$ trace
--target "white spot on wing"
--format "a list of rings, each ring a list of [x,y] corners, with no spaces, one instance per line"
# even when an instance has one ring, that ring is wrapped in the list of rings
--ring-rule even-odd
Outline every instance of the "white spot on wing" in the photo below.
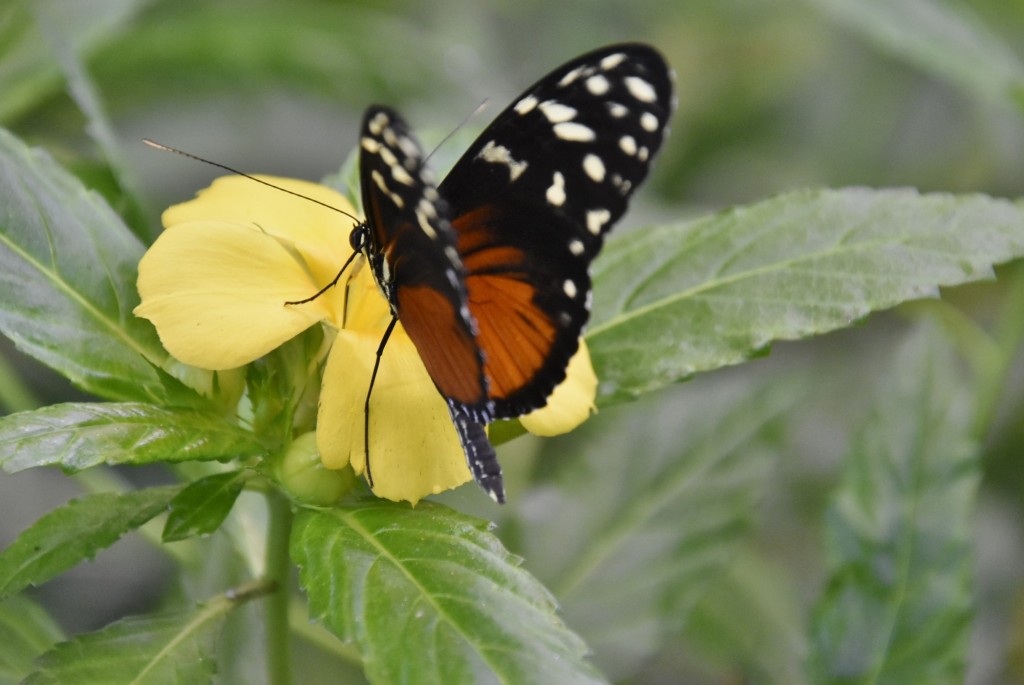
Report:
[[[539,108],[549,122],[555,124],[569,121],[575,117],[578,111],[575,108],[559,103],[553,100],[549,100],[540,104]]]
[[[626,56],[624,53],[614,53],[603,58],[600,63],[600,68],[607,71],[614,68],[620,64],[625,60]]]
[[[431,224],[426,214],[421,209],[417,209],[415,213],[419,224],[424,233],[432,240],[436,240],[438,236],[434,228]]]
[[[588,177],[598,184],[604,180],[606,171],[605,166],[601,159],[596,154],[588,153],[583,160],[583,168]]]
[[[515,160],[512,156],[510,150],[504,146],[496,145],[494,141],[490,139],[476,156],[487,162],[492,163],[503,164],[509,168],[510,176],[510,181],[515,181],[528,168],[528,162]]]
[[[397,158],[390,148],[381,146],[379,154],[381,158],[389,167],[397,165]]]
[[[629,114],[629,109],[624,105],[620,103],[612,101],[606,103],[609,113],[615,118],[622,118]]]
[[[560,139],[575,142],[588,142],[593,141],[596,137],[594,130],[582,124],[575,122],[564,122],[553,125],[553,130],[556,136]]]
[[[574,238],[569,242],[568,246],[571,253],[575,256],[579,256],[583,254],[585,250],[585,247],[582,241]]]
[[[407,157],[411,159],[416,159],[420,157],[420,149],[416,142],[411,138],[407,136],[400,136],[398,139],[398,146]]]
[[[600,74],[595,74],[587,79],[585,83],[588,90],[592,95],[599,96],[606,94],[610,88],[610,84],[607,78]]]
[[[414,180],[407,170],[401,166],[396,164],[390,167],[390,170],[394,179],[399,182],[407,186],[411,186],[414,185]]]
[[[619,140],[619,146],[622,151],[628,155],[632,156],[636,154],[637,150],[637,145],[635,139],[629,135],[623,135]]]
[[[372,154],[377,154],[381,148],[380,142],[375,139],[367,137],[362,137],[360,143],[362,148]]]
[[[657,94],[653,86],[647,81],[637,76],[628,76],[624,78],[624,82],[631,95],[640,101],[650,103],[656,101]]]
[[[595,235],[599,235],[605,224],[611,219],[611,214],[609,210],[601,208],[602,209],[587,210],[586,223],[588,231]]]
[[[379,112],[368,122],[367,127],[372,134],[376,136],[379,136],[389,122],[388,115],[383,112]]]
[[[514,109],[519,115],[524,115],[533,110],[538,104],[537,98],[532,95],[528,95],[520,100],[514,107]]]
[[[657,131],[659,123],[657,117],[653,114],[649,112],[644,112],[640,118],[640,123],[642,128],[649,132],[653,132]]]
[[[558,87],[566,87],[575,81],[584,71],[584,67],[581,66],[574,69],[567,73],[558,83]]]
[[[427,217],[433,219],[437,217],[437,211],[434,205],[424,197],[422,198],[418,204],[418,211],[421,211]]]
[[[578,295],[578,290],[576,284],[571,280],[566,279],[563,284],[563,290],[566,295],[570,298],[574,298]]]
[[[553,181],[551,186],[546,190],[546,198],[549,203],[555,206],[561,206],[566,202],[565,183],[565,178],[561,172],[556,171],[553,175]]]

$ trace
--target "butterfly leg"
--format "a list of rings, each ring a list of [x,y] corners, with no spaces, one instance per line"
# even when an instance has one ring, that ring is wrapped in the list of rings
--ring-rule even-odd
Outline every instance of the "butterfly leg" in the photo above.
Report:
[[[449,411],[465,454],[469,468],[475,480],[495,502],[501,504],[505,503],[505,495],[502,472],[493,447],[488,438],[483,425],[473,420],[449,404]]]
[[[370,399],[383,352],[398,320],[394,315],[391,319],[383,335],[376,352],[374,365],[371,376],[364,404],[364,441],[365,471],[368,483],[372,489],[374,484],[370,464],[369,437],[369,429]]]

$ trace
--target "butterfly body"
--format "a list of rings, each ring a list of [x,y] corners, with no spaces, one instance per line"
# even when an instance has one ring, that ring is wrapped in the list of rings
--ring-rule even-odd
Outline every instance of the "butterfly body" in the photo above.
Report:
[[[513,418],[544,406],[550,393],[563,379],[589,315],[591,291],[589,265],[599,251],[606,233],[625,210],[631,193],[647,175],[650,161],[662,143],[673,104],[670,71],[658,52],[644,44],[621,44],[600,49],[571,61],[541,79],[506,108],[476,140],[437,187],[424,165],[422,150],[403,119],[390,108],[373,106],[365,114],[360,139],[360,171],[366,223],[352,239],[365,253],[381,291],[412,340],[438,390],[446,400],[474,477],[498,502],[504,498],[500,469],[481,425],[500,418]]]

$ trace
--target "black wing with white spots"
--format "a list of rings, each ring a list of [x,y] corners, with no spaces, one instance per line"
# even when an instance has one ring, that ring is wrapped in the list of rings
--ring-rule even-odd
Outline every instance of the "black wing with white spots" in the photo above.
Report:
[[[607,47],[574,59],[538,81],[502,112],[460,159],[438,189],[447,202],[465,272],[470,309],[478,327],[477,341],[484,355],[488,391],[496,417],[515,417],[544,405],[552,389],[564,379],[566,365],[578,347],[578,339],[589,316],[590,288],[589,265],[602,246],[604,235],[626,210],[630,195],[648,174],[651,161],[663,142],[674,101],[670,69],[658,52],[643,44],[621,44]]]
[[[465,272],[456,248],[456,237],[448,220],[448,210],[424,167],[422,149],[405,122],[395,111],[376,105],[366,110],[360,140],[360,166],[363,202],[368,222],[356,229],[352,245],[364,251],[380,289],[416,347],[431,378],[447,401],[452,419],[473,477],[497,503],[505,498],[500,464],[481,424],[492,420],[483,369],[483,354],[475,339],[476,331],[465,288]],[[372,473],[367,449],[367,474]]]
[[[378,284],[418,351],[430,375],[445,398],[478,422],[490,419],[483,368],[483,355],[475,339],[475,324],[468,308],[464,269],[456,249],[456,237],[448,220],[448,210],[424,167],[421,148],[404,121],[394,110],[374,105],[365,114],[360,143],[360,164],[364,208],[367,214],[367,239],[364,250]]]

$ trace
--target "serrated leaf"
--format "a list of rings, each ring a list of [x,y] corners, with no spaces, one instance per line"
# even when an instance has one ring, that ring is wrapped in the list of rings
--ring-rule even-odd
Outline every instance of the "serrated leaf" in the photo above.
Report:
[[[162,535],[163,542],[176,541],[199,535],[212,533],[219,527],[229,513],[249,477],[246,471],[232,471],[205,477],[190,484],[177,494],[170,503],[168,517]]]
[[[325,511],[303,511],[296,517],[291,556],[301,568],[300,580],[309,597],[311,614],[341,639],[355,643],[363,657],[367,676],[373,683],[444,684],[498,682],[528,684],[605,682],[584,659],[585,645],[557,618],[552,597],[487,530],[487,523],[433,503],[422,502],[415,508],[376,499]]]
[[[781,571],[745,549],[727,572],[718,576],[710,584],[707,593],[690,614],[685,629],[686,645],[705,662],[729,664],[731,672],[739,672],[749,682],[761,685],[803,685],[808,682],[804,669],[807,652],[807,643],[804,608],[798,600],[796,584],[804,579],[798,577],[784,578]]]
[[[63,685],[70,682],[79,685],[164,685],[168,683],[194,684],[212,682],[217,670],[215,655],[216,630],[225,616],[242,602],[265,593],[269,588],[254,584],[249,589],[239,588],[235,592],[217,597],[195,609],[154,616],[132,617],[118,621],[98,631],[81,635],[60,644],[37,660],[39,670],[25,681],[31,685]]]
[[[56,623],[42,608],[24,596],[14,596],[0,603],[0,685],[12,685],[18,683],[34,669],[32,663],[35,657],[52,647],[54,643],[64,638]]]
[[[962,382],[956,376],[957,365],[951,354],[920,334],[898,356],[892,376],[900,386],[879,402],[876,413],[863,428],[845,462],[844,476],[827,514],[828,586],[815,611],[812,654],[820,683],[872,682],[878,685],[912,683],[931,685],[963,682],[970,629],[973,554],[971,520],[980,471],[977,446],[970,438]]]
[[[630,675],[643,660],[660,649],[667,633],[676,633],[711,581],[726,570],[753,521],[773,453],[773,424],[795,402],[796,389],[792,384],[754,387],[746,383],[718,384],[700,380],[684,387],[674,398],[662,396],[629,407],[602,412],[601,421],[586,424],[574,434],[574,450],[567,452],[554,441],[537,462],[552,469],[544,482],[517,502],[512,529],[531,570],[551,588],[563,606],[567,624],[578,629],[595,654],[596,663],[614,679]]]
[[[802,338],[847,326],[871,312],[911,299],[937,295],[939,287],[992,277],[992,265],[1024,255],[1024,208],[1020,204],[981,196],[922,195],[910,190],[871,190],[862,188],[795,192],[686,223],[634,232],[610,242],[594,270],[594,319],[586,337],[606,401],[627,399],[705,370],[739,362],[764,349],[773,341]]]
[[[993,101],[1015,100],[1018,106],[1024,107],[1024,65],[1011,47],[997,33],[986,26],[966,6],[930,0],[812,0],[838,22],[860,33],[883,49],[949,81],[966,92]]]
[[[9,133],[0,129],[0,332],[12,339],[21,350],[57,370],[82,389],[110,399],[166,402],[172,398],[182,402],[196,399],[155,367],[171,363],[150,324],[133,316],[132,310],[139,300],[135,285],[137,264],[144,248],[102,198],[86,189],[42,151],[29,149]]]
[[[171,462],[225,460],[262,454],[266,451],[255,435],[227,419],[215,414],[184,409],[168,409],[145,403],[66,403],[0,418],[0,468],[9,473],[45,465],[56,465],[72,472],[101,464],[141,464],[163,461]]]
[[[49,512],[20,534],[0,555],[0,599],[18,592],[30,585],[38,585],[76,565],[117,540],[125,533],[135,529],[166,510],[170,501],[181,488],[177,486],[164,486],[126,493],[103,493],[88,495],[70,502]]]

